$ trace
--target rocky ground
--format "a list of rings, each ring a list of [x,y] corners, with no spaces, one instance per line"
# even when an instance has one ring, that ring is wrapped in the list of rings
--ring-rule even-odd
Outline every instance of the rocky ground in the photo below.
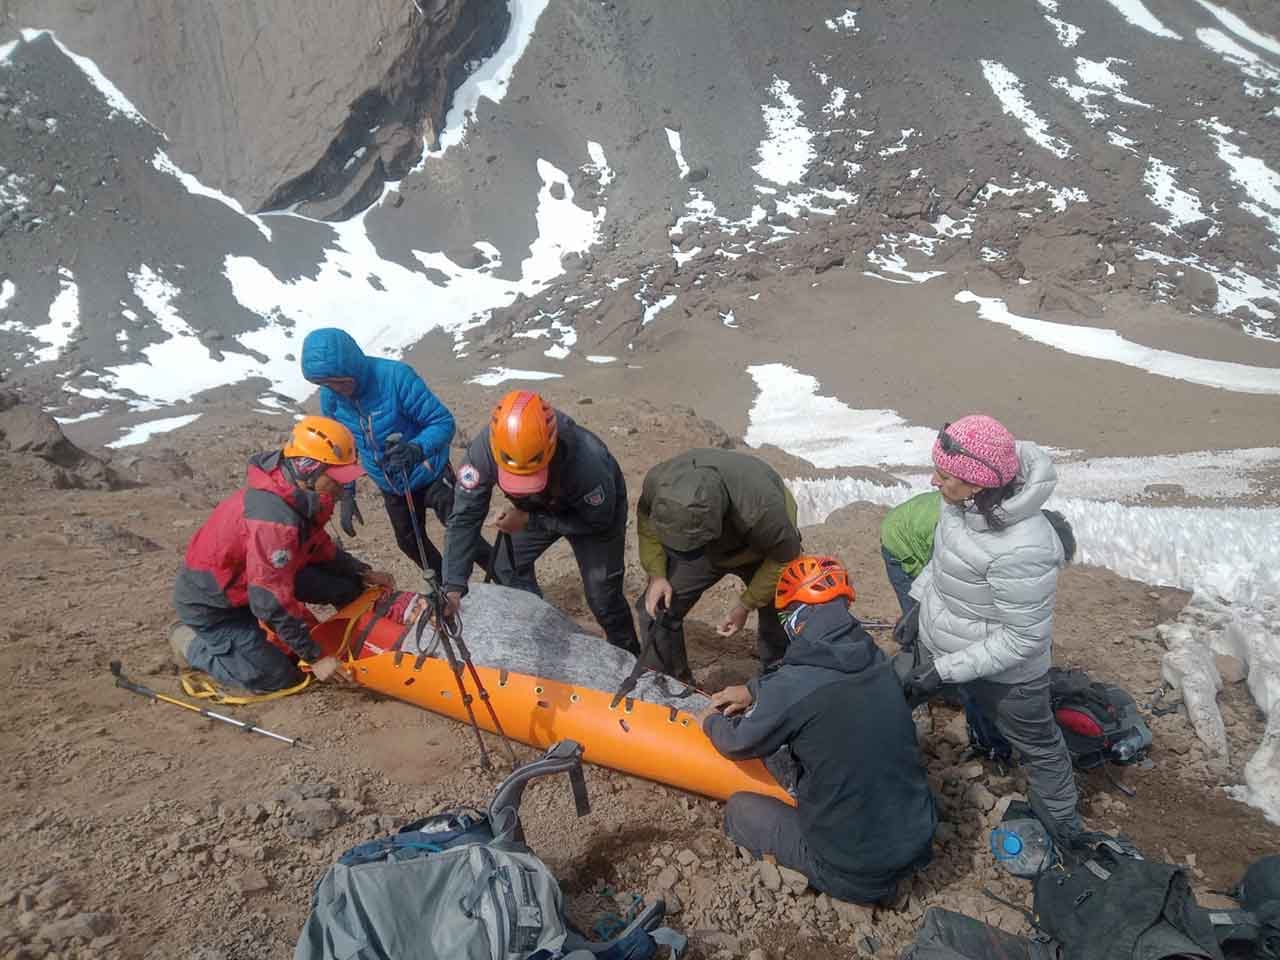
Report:
[[[548,4],[500,102],[480,99],[465,143],[405,172],[445,109],[439,75],[490,43],[484,3],[377,4],[348,26],[281,3],[250,30],[235,11],[200,7],[198,21],[146,3],[49,5],[0,0],[0,414],[0,605],[0,672],[10,678],[0,712],[8,763],[0,771],[0,957],[238,960],[289,955],[315,882],[341,850],[423,813],[486,799],[495,782],[477,768],[469,730],[430,714],[351,689],[326,688],[237,712],[318,748],[293,751],[133,697],[111,685],[109,661],[166,693],[178,689],[164,641],[171,581],[185,543],[211,507],[242,480],[245,457],[280,443],[292,413],[297,338],[324,322],[400,346],[458,416],[460,448],[506,387],[470,381],[499,365],[562,374],[541,384],[554,402],[604,437],[625,468],[633,501],[648,466],[691,445],[743,445],[755,389],[748,365],[789,363],[850,408],[935,426],[972,409],[994,412],[1020,436],[1095,458],[1280,445],[1280,399],[1186,382],[1048,347],[955,303],[960,291],[1004,299],[1016,314],[1116,333],[1141,346],[1254,366],[1280,368],[1275,195],[1250,191],[1229,161],[1280,170],[1280,70],[1265,46],[1241,47],[1208,5],[1147,2],[1174,39],[1124,21],[1107,0],[988,4],[794,2]],[[1025,903],[1028,886],[998,873],[986,849],[986,830],[1025,785],[1018,773],[967,758],[959,715],[936,705],[922,731],[928,767],[944,809],[932,863],[889,909],[832,904],[771,865],[745,862],[719,833],[719,805],[598,769],[588,773],[595,810],[580,824],[562,783],[536,784],[524,808],[530,839],[559,875],[582,924],[661,894],[700,958],[893,957],[934,903],[1020,930],[1022,918],[980,891]],[[1200,891],[1228,888],[1248,862],[1280,845],[1280,830],[1223,794],[1262,737],[1262,716],[1239,681],[1219,697],[1233,748],[1230,766],[1210,762],[1182,711],[1154,718],[1152,765],[1112,771],[1134,797],[1097,772],[1080,778],[1090,825],[1131,835],[1147,855],[1187,863]],[[1128,687],[1145,705],[1161,686],[1159,624],[1175,619],[1187,596],[1077,566],[1063,575],[1055,625],[1055,659]],[[880,507],[855,502],[804,533],[807,545],[842,556],[853,571],[863,617],[892,619],[896,606],[877,553]],[[544,206],[569,194],[582,211],[603,209],[591,247],[564,256],[562,277],[525,285]],[[720,640],[710,626],[734,590],[722,585],[694,612],[690,657],[706,689],[749,676],[753,639]],[[813,150],[800,175],[768,179],[755,170],[793,96]],[[361,219],[334,226],[295,216],[252,217],[202,190],[216,187],[252,210],[308,195],[308,216],[343,215],[373,202],[387,176],[404,179]],[[540,575],[549,599],[591,625],[569,551],[552,550]],[[356,549],[414,583],[373,496]],[[9,48],[21,28],[45,28],[98,63],[139,111],[104,95],[47,34]],[[768,446],[757,450],[787,477],[847,475],[895,484],[876,464],[826,469]],[[141,419],[199,413],[197,422],[137,448],[103,449]],[[1039,130],[1001,108],[982,61],[996,61],[1017,78]],[[1275,505],[1280,471],[1264,464],[1235,504]],[[1274,3],[1232,0],[1256,31],[1280,36]],[[1214,504],[1212,493],[1163,489],[1159,503]],[[497,289],[501,309],[478,318],[469,291]],[[40,407],[66,418],[106,412],[58,429]],[[258,284],[232,285],[233,266]],[[644,587],[633,561],[626,589]],[[564,173],[549,187],[541,163]]]
[[[341,850],[413,818],[461,803],[483,804],[496,780],[478,769],[469,730],[434,715],[352,689],[328,688],[234,712],[317,748],[292,750],[140,699],[113,687],[106,665],[119,658],[133,677],[167,693],[178,689],[164,641],[169,585],[186,540],[211,506],[237,482],[247,454],[278,442],[288,418],[208,417],[165,442],[66,468],[50,425],[19,403],[0,413],[7,449],[0,463],[0,482],[8,492],[0,516],[12,547],[0,559],[0,600],[7,612],[0,638],[0,671],[10,679],[0,718],[11,756],[0,783],[0,818],[10,839],[0,855],[0,956],[22,958],[194,957],[209,960],[289,956],[316,880]],[[700,957],[890,957],[910,939],[925,907],[938,904],[1021,930],[1022,917],[982,895],[983,885],[1020,904],[1030,887],[998,872],[986,849],[986,831],[1025,786],[1021,774],[966,757],[962,715],[941,705],[932,708],[922,743],[943,812],[932,863],[891,907],[874,910],[833,902],[771,864],[745,862],[719,832],[720,805],[599,769],[587,771],[594,811],[579,823],[564,782],[539,783],[530,790],[524,811],[529,837],[563,882],[574,917],[589,927],[606,914],[622,915],[638,897],[663,896]],[[1222,794],[1261,735],[1261,716],[1240,683],[1221,696],[1239,759],[1231,770],[1213,770],[1181,712],[1152,719],[1156,740],[1149,767],[1110,771],[1137,794],[1126,797],[1100,773],[1080,777],[1090,825],[1129,834],[1148,855],[1186,863],[1201,890],[1226,888],[1250,861],[1280,844],[1280,830]],[[1063,577],[1056,620],[1055,659],[1125,685],[1145,704],[1160,685],[1157,624],[1172,619],[1187,597],[1088,568],[1071,568]],[[694,412],[586,397],[565,407],[614,442],[634,492],[646,465],[687,445],[737,442]],[[876,534],[881,509],[852,505],[804,534],[809,547],[841,555],[851,567],[865,618],[892,618],[895,603],[880,564]],[[695,673],[706,688],[745,678],[752,670],[752,639],[720,640],[710,626],[733,590],[724,584],[697,608],[689,634]],[[366,498],[367,523],[353,547],[409,584],[414,571],[396,551],[378,505]],[[571,555],[559,548],[547,556],[541,577],[550,599],[590,625]],[[633,560],[627,586],[634,595],[644,580]],[[83,485],[60,480],[67,469],[86,472]]]

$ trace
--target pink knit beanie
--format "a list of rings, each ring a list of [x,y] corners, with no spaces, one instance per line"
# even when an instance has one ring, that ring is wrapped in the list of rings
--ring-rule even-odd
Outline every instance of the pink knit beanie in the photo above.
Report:
[[[939,469],[968,483],[985,488],[1001,487],[1016,478],[1020,465],[1014,437],[1005,426],[990,416],[976,414],[967,416],[945,427],[945,433],[969,455],[953,447],[952,453],[944,451],[941,438],[935,440],[932,452],[933,461]]]

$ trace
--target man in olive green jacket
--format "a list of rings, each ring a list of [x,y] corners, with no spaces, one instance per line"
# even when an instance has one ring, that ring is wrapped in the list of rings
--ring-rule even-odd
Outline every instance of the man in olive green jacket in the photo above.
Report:
[[[685,682],[691,682],[682,620],[706,590],[730,573],[740,578],[747,587],[716,628],[720,636],[730,637],[741,631],[751,611],[760,610],[757,643],[763,672],[777,665],[786,650],[787,638],[772,608],[778,577],[784,565],[802,552],[795,502],[776,471],[755,456],[718,449],[694,449],[653,467],[646,475],[637,508],[640,561],[650,580],[638,609],[646,665]]]

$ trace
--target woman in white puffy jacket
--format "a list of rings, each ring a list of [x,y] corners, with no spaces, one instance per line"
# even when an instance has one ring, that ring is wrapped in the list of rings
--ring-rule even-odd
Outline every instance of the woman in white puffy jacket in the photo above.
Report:
[[[1051,711],[1049,684],[1052,622],[1058,574],[1065,561],[1061,540],[1041,510],[1056,485],[1056,471],[1049,456],[1033,443],[1017,442],[1004,425],[986,415],[971,415],[944,427],[933,447],[935,470],[932,482],[943,498],[931,559],[912,587],[911,594],[919,603],[917,654],[905,682],[908,696],[928,696],[944,683],[959,684],[1017,751],[1033,790],[1054,822],[1070,831],[1078,827],[1077,796],[1070,755]]]

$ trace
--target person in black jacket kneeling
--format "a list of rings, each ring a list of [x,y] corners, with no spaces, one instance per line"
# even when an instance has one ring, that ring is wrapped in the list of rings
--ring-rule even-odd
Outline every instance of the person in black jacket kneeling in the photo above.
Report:
[[[790,562],[780,577],[774,601],[790,642],[780,667],[774,672],[716,693],[700,722],[719,752],[732,759],[765,758],[787,746],[798,768],[795,807],[758,794],[741,792],[729,797],[725,817],[725,834],[758,857],[771,853],[778,863],[805,874],[814,888],[840,900],[870,904],[894,897],[898,881],[930,863],[937,813],[921,760],[911,714],[891,665],[849,609],[855,595],[843,566],[832,557],[801,556]]]

